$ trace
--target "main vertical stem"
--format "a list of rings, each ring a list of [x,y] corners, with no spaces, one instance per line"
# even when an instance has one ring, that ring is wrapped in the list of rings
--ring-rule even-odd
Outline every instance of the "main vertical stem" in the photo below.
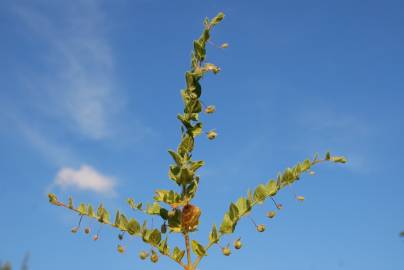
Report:
[[[185,244],[186,248],[187,258],[187,265],[186,269],[188,270],[192,270],[191,252],[190,245],[190,241],[188,232],[187,232],[185,233],[184,234]]]

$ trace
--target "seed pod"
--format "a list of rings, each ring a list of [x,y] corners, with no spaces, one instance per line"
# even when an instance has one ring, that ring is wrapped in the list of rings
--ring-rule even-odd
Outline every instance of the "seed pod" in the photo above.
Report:
[[[211,140],[215,139],[216,138],[218,134],[213,130],[212,130],[208,132],[207,135],[208,139]]]
[[[167,231],[167,226],[165,222],[164,222],[161,227],[161,233],[165,234]]]
[[[121,233],[119,235],[118,233],[118,238],[119,240],[123,240],[124,235],[125,234]]]
[[[242,247],[242,243],[240,239],[241,238],[237,239],[234,243],[235,250],[236,249],[240,249]]]
[[[119,253],[124,253],[125,252],[125,248],[121,245],[119,245],[118,244],[117,249]]]
[[[84,230],[85,234],[89,234],[91,231],[92,230],[88,227],[87,226]]]
[[[144,260],[150,255],[145,251],[141,251],[139,254],[139,258],[142,260]]]
[[[296,196],[296,199],[300,201],[304,201],[305,199],[305,197],[303,196]]]
[[[97,234],[93,236],[93,240],[96,241],[99,239],[99,235]]]
[[[224,256],[230,256],[231,252],[230,248],[227,246],[223,248],[222,247],[222,252]]]
[[[79,227],[73,227],[71,230],[72,233],[74,234],[78,232],[79,231]]]
[[[272,219],[273,218],[276,216],[276,212],[274,211],[268,211],[267,213],[267,217]]]
[[[152,254],[150,258],[151,262],[156,263],[158,262],[159,258],[158,254],[156,252],[152,251]]]
[[[207,114],[211,114],[215,112],[216,110],[215,106],[211,105],[210,105],[206,107],[205,112]]]
[[[181,224],[182,228],[183,228],[188,231],[194,231],[197,227],[199,223],[199,218],[201,214],[201,211],[199,207],[189,204],[188,204],[182,209]]]
[[[258,232],[264,232],[265,230],[265,225],[264,224],[260,224],[259,226],[258,224],[256,228]]]

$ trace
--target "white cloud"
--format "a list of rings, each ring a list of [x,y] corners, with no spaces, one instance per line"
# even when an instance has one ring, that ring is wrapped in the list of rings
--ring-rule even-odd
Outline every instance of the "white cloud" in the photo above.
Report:
[[[115,192],[114,188],[116,182],[114,178],[104,175],[97,171],[93,168],[87,165],[83,165],[77,170],[71,168],[65,167],[60,170],[55,178],[54,184],[64,189],[69,188],[74,188],[79,190],[88,191],[92,191],[97,193],[110,194],[114,194]]]

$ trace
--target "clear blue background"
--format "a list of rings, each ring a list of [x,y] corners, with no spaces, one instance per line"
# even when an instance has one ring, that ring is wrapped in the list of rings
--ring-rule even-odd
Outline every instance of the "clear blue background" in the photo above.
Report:
[[[0,261],[9,260],[18,268],[25,253],[30,252],[29,269],[55,269],[177,269],[177,265],[164,258],[156,266],[138,259],[136,253],[145,247],[137,240],[123,241],[128,251],[123,255],[116,253],[116,231],[104,228],[99,241],[95,242],[81,234],[72,235],[69,229],[77,223],[76,215],[47,204],[46,192],[51,190],[64,200],[71,194],[78,200],[94,203],[102,201],[111,209],[129,210],[125,203],[127,197],[149,202],[154,189],[173,187],[167,177],[167,168],[171,161],[166,149],[175,148],[179,139],[179,124],[175,117],[182,107],[179,91],[184,85],[183,72],[188,68],[193,39],[199,36],[203,18],[224,10],[227,18],[213,33],[213,43],[230,43],[227,51],[209,47],[208,58],[224,70],[217,76],[209,75],[203,82],[203,102],[217,105],[217,114],[203,118],[207,129],[216,128],[219,134],[216,141],[199,138],[194,158],[206,160],[206,166],[201,171],[201,187],[195,203],[204,209],[198,239],[205,244],[211,222],[219,223],[229,203],[285,168],[320,151],[346,155],[350,162],[346,165],[326,165],[317,167],[315,177],[305,176],[291,191],[285,190],[277,198],[285,207],[274,220],[268,221],[263,213],[274,206],[269,202],[252,214],[255,220],[268,226],[266,234],[257,234],[248,219],[241,222],[234,237],[241,235],[246,248],[228,258],[221,255],[219,249],[212,249],[200,269],[341,269],[359,270],[404,269],[404,240],[397,235],[404,229],[403,137],[404,65],[404,1],[371,1],[347,0],[329,1],[169,1],[145,0],[89,1],[2,0],[0,7]],[[86,191],[59,188],[51,185],[58,171],[65,166],[78,169],[81,164],[88,164],[101,173],[116,178],[116,196],[105,196]],[[302,204],[294,201],[293,192],[304,195],[307,200]]]

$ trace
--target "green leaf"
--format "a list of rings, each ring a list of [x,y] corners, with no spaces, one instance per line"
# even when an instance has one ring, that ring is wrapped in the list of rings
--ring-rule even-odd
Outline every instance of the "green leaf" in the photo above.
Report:
[[[127,224],[126,229],[130,235],[139,234],[140,232],[140,225],[135,219],[131,218]]]
[[[254,201],[258,203],[262,203],[266,198],[267,197],[266,188],[264,185],[260,184],[256,189],[254,193]]]
[[[181,212],[177,210],[174,210],[174,215],[168,218],[168,226],[170,230],[170,231],[175,232],[181,232]]]
[[[185,251],[180,249],[177,247],[175,247],[173,251],[172,258],[178,262],[182,262],[181,261],[183,258],[185,254]]]
[[[185,192],[186,197],[188,197],[190,199],[194,198],[195,195],[198,188],[199,181],[199,177],[196,176],[192,182],[186,187]]]
[[[336,163],[343,163],[343,164],[347,162],[347,159],[345,157],[341,156],[333,156],[331,160]]]
[[[87,215],[87,209],[85,205],[86,204],[81,203],[77,209],[76,209],[80,214],[81,215]]]
[[[303,161],[305,162],[300,163],[302,171],[308,171],[311,167],[312,164],[310,160],[306,159],[306,160]]]
[[[128,226],[128,222],[129,224],[128,220],[124,214],[121,214],[119,220],[119,226],[118,224],[119,229],[121,229],[123,231],[127,230]]]
[[[49,201],[51,204],[58,205],[58,203],[59,203],[56,195],[52,193],[49,193],[48,195]]]
[[[235,204],[231,203],[229,209],[229,216],[232,221],[237,221],[239,218],[239,212],[237,206]]]
[[[119,227],[120,223],[120,215],[121,217],[119,210],[116,211],[116,212],[114,224],[116,227]]]
[[[194,41],[194,49],[196,58],[200,61],[203,61],[205,57],[206,53],[206,51],[202,44],[198,41]]]
[[[229,234],[234,232],[235,226],[236,224],[232,221],[227,213],[224,216],[223,220],[220,226],[220,232],[223,234]]]
[[[205,256],[206,252],[205,248],[199,243],[197,241],[193,240],[192,241],[192,250],[196,255],[202,257],[200,256]]]
[[[212,229],[209,236],[209,241],[212,243],[217,243],[219,240],[219,238],[217,230],[215,223],[212,227]]]
[[[160,243],[161,239],[161,234],[159,230],[155,229],[150,233],[149,238],[149,242],[153,244],[154,245],[158,245]]]
[[[238,208],[239,214],[241,216],[245,215],[246,214],[251,211],[251,201],[243,197],[242,197],[238,199],[236,203],[236,207]]]
[[[74,209],[73,202],[73,201],[72,197],[69,197],[68,202],[68,208],[73,209]]]
[[[214,25],[216,25],[221,22],[224,18],[224,14],[225,13],[221,12],[211,20],[211,24]]]
[[[204,166],[204,161],[202,160],[194,162],[193,162],[191,166],[192,171],[196,172],[194,171],[196,171],[203,166]]]
[[[131,198],[130,197],[127,201],[130,207],[135,210],[142,210],[142,205],[141,201],[140,203],[135,203],[135,201]]]
[[[169,154],[171,155],[175,162],[176,162],[177,166],[181,166],[182,164],[182,159],[180,155],[176,152],[172,150],[168,150]]]
[[[104,223],[108,224],[109,222],[109,212],[103,207],[103,203],[102,205],[101,203],[97,210],[97,213],[98,221]]]
[[[170,252],[169,249],[167,242],[168,240],[166,237],[163,241],[162,240],[158,246],[158,249],[160,253],[165,255],[169,255]]]
[[[274,196],[276,195],[278,191],[278,187],[276,182],[274,180],[270,180],[266,186],[266,192],[267,196]]]
[[[95,215],[94,210],[92,206],[93,205],[88,204],[88,211],[87,215],[92,218],[95,218]]]
[[[191,131],[193,137],[195,138],[195,137],[200,135],[202,132],[202,124],[201,122],[197,122],[199,123],[195,124],[190,131]]]
[[[172,190],[156,190],[155,193],[154,200],[158,202],[163,202],[169,205],[174,208],[184,204],[184,203],[182,200],[181,195],[177,193]]]
[[[146,213],[150,215],[159,215],[160,213],[161,206],[156,202],[154,202],[154,203],[150,205],[149,203],[146,208]]]
[[[194,140],[193,137],[187,134],[185,134],[181,141],[180,145],[178,147],[178,152],[181,156],[185,156],[186,153],[192,152],[194,144]]]

